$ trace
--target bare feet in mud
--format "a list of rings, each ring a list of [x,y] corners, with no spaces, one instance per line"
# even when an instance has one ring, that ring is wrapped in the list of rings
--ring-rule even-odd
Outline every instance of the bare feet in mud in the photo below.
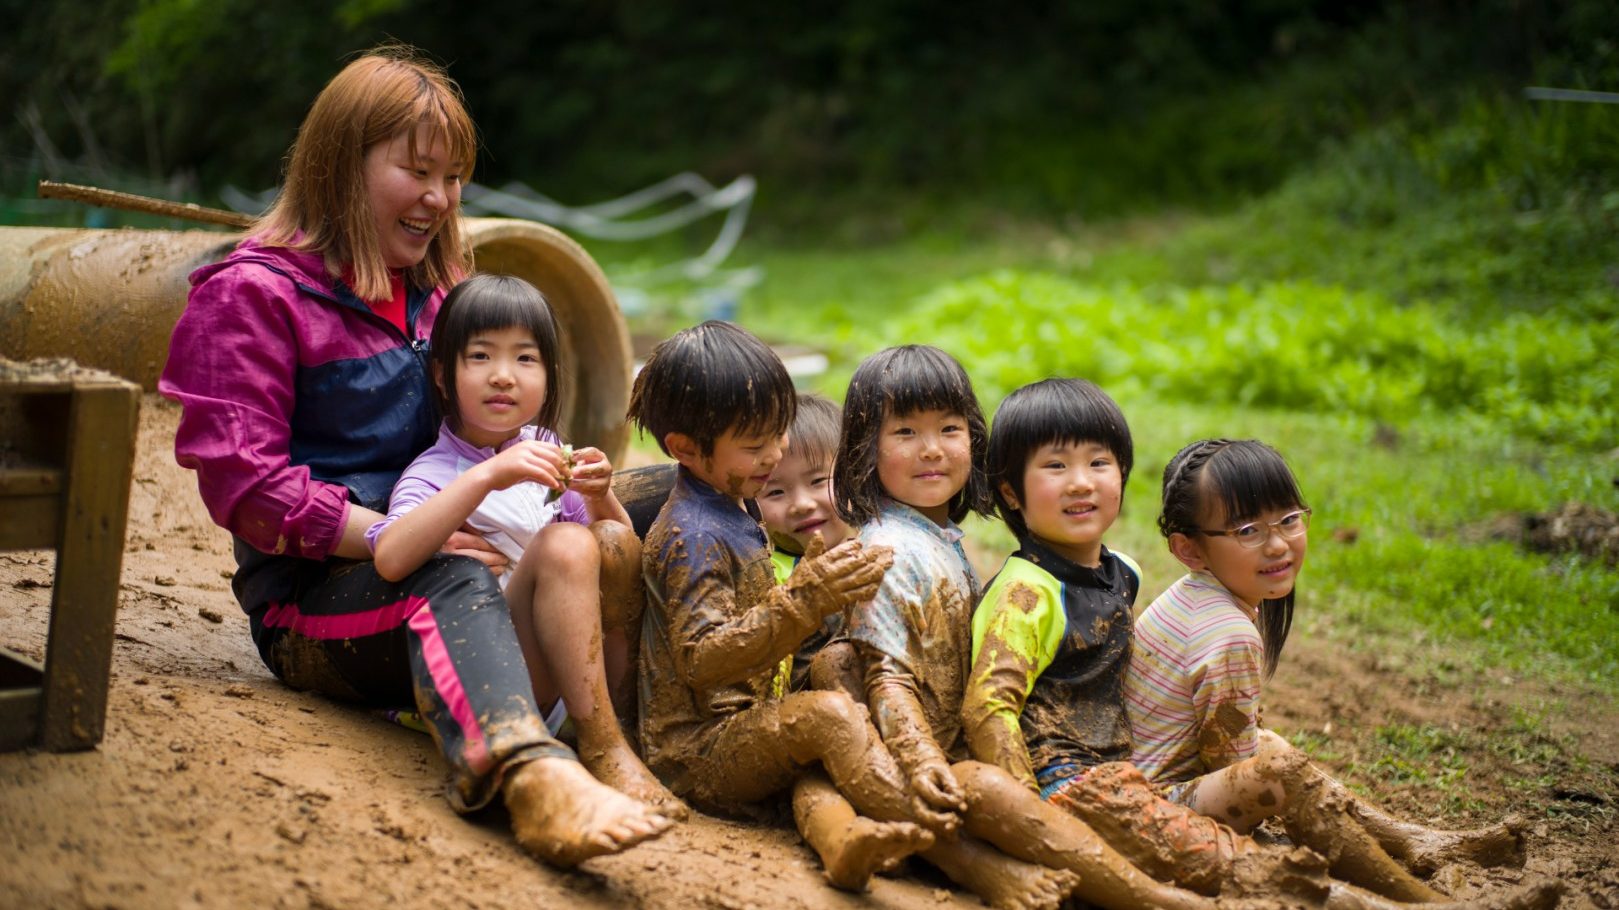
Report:
[[[1020,879],[1014,888],[996,895],[979,894],[992,906],[1001,910],[1057,910],[1081,884],[1079,875],[1067,870],[1057,870],[1031,864],[1020,864],[1027,867],[1018,870]],[[1012,885],[1014,880],[1008,877],[1007,884]]]
[[[834,886],[844,890],[864,891],[872,875],[880,871],[891,871],[904,858],[931,847],[934,842],[933,834],[921,826],[907,822],[880,822],[864,817],[855,817],[838,841],[835,851],[822,856],[827,879]]]
[[[1399,858],[1417,874],[1428,875],[1443,866],[1457,862],[1469,863],[1483,867],[1513,866],[1521,867],[1525,861],[1524,820],[1515,816],[1496,825],[1480,829],[1460,831],[1428,830],[1406,839]]]
[[[689,817],[690,811],[687,805],[661,784],[624,740],[620,740],[614,747],[596,751],[580,750],[581,762],[596,779],[621,793],[649,806],[658,813],[673,821],[686,821]]]
[[[648,805],[623,794],[598,781],[579,763],[563,758],[544,758],[526,762],[511,772],[501,787],[518,843],[528,852],[553,865],[568,868],[592,857],[613,853],[666,832],[673,822]]]

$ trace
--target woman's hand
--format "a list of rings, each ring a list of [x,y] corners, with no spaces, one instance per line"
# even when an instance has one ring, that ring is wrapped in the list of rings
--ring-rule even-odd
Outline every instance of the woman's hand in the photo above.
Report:
[[[493,573],[498,576],[509,568],[509,559],[482,536],[467,526],[463,526],[460,530],[454,531],[446,541],[440,552],[471,557],[483,563]]]

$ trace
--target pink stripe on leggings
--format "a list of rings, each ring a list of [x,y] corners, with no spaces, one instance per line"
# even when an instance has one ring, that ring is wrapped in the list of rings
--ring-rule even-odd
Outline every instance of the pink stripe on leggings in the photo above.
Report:
[[[468,700],[466,691],[449,655],[435,617],[430,609],[422,609],[410,617],[409,628],[421,639],[423,655],[437,692],[462,732],[463,757],[472,773],[481,775],[489,769],[491,762],[487,741]]]
[[[375,609],[355,613],[332,615],[310,615],[300,613],[297,603],[272,603],[267,609],[263,622],[267,628],[287,628],[307,638],[323,640],[361,638],[393,629],[428,604],[428,600],[418,596],[412,596]]]

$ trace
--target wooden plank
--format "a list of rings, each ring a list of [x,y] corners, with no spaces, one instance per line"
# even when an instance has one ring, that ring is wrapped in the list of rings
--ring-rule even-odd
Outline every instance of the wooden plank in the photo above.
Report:
[[[47,549],[55,546],[59,537],[60,493],[43,496],[0,497],[0,550],[35,549]]]
[[[35,745],[37,741],[41,688],[35,687],[0,690],[0,751],[10,751]]]
[[[11,466],[0,466],[0,498],[42,495],[59,493],[61,488],[62,472],[56,468],[43,465],[23,464]]]
[[[69,421],[65,501],[57,553],[57,566],[41,704],[40,743],[51,751],[94,747],[103,732],[140,389],[132,384],[99,384],[78,389],[72,397]]]

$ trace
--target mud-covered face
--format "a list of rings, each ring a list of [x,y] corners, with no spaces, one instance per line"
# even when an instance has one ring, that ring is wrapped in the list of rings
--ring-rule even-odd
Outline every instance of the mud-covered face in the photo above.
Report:
[[[1276,526],[1300,511],[1298,506],[1268,510],[1239,524],[1254,527],[1267,537],[1259,547],[1244,547],[1232,533],[1234,523],[1226,518],[1223,508],[1217,504],[1205,507],[1200,514],[1200,528],[1229,532],[1221,535],[1198,533],[1190,536],[1189,543],[1209,571],[1233,594],[1247,605],[1256,609],[1263,600],[1280,598],[1292,591],[1308,550],[1307,528],[1296,537],[1286,537]]]
[[[807,460],[800,455],[789,452],[784,454],[756,499],[763,520],[776,545],[791,552],[804,553],[814,533],[819,532],[828,548],[843,542],[850,529],[835,512],[832,497],[832,465],[830,459]]]
[[[513,326],[508,328],[479,332],[469,339],[456,368],[455,391],[460,419],[459,436],[477,447],[496,447],[517,435],[523,426],[533,422],[543,407],[548,392],[545,365],[533,334],[525,327]]]
[[[425,125],[416,127],[414,137],[417,156],[411,154],[412,132],[402,132],[369,148],[365,153],[364,170],[366,190],[384,263],[391,269],[411,268],[425,259],[431,241],[460,203],[462,162],[450,160],[445,142]]]
[[[885,494],[918,510],[941,526],[949,523],[949,502],[966,486],[971,470],[971,441],[968,422],[963,414],[936,409],[915,412],[902,417],[889,413],[884,416],[879,432],[877,465],[878,477]]]
[[[1060,442],[1043,445],[1030,456],[1023,473],[1023,496],[1020,501],[1008,483],[1000,489],[1007,501],[1022,512],[1029,531],[1059,554],[1079,564],[1093,567],[1099,564],[1103,536],[1117,518],[1121,506],[1123,479],[1118,460],[1108,447],[1095,442],[1073,443]]]
[[[753,499],[764,487],[774,469],[781,460],[786,443],[785,434],[755,434],[739,435],[733,430],[729,430],[715,441],[712,454],[697,457],[694,462],[686,465],[699,479],[730,496],[740,499]]]

